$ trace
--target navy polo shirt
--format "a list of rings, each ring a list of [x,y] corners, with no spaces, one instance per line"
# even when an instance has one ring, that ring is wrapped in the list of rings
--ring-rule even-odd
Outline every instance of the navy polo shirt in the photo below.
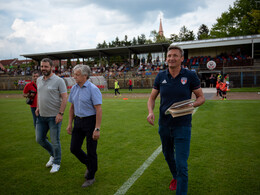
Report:
[[[154,89],[159,90],[160,96],[160,110],[159,125],[168,126],[191,126],[191,118],[192,120],[191,114],[174,118],[170,114],[165,116],[165,111],[174,103],[185,100],[191,99],[192,91],[200,88],[200,81],[196,73],[186,69],[182,68],[179,75],[175,78],[172,77],[168,69],[159,73],[155,79],[154,85]]]

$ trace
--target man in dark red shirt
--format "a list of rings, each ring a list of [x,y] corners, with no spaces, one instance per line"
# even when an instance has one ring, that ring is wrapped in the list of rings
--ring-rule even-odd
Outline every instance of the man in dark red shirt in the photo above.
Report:
[[[132,92],[132,81],[133,80],[129,79],[129,92],[131,90]]]
[[[29,83],[25,85],[23,92],[23,96],[27,98],[30,98],[32,100],[32,104],[30,105],[32,114],[33,115],[33,119],[34,127],[36,127],[36,118],[35,111],[37,107],[37,87],[36,83],[38,76],[39,78],[39,74],[36,70],[34,73],[33,71],[32,78],[32,82]]]

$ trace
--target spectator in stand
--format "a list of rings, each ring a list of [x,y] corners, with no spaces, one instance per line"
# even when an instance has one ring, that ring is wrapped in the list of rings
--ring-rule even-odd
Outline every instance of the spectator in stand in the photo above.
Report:
[[[132,91],[132,81],[130,77],[128,84],[129,84],[129,91]]]
[[[23,91],[23,95],[25,98],[29,98],[33,101],[32,102],[30,105],[33,118],[33,121],[34,127],[36,130],[36,121],[37,117],[36,117],[35,113],[37,106],[37,87],[36,83],[37,79],[39,76],[39,75],[38,71],[34,71],[32,75],[32,81],[30,83],[26,84],[24,89]]]
[[[24,76],[25,74],[25,72],[22,68],[21,75]]]
[[[210,79],[209,77],[210,83],[210,88],[213,88],[214,87],[215,79],[214,74],[211,74]]]

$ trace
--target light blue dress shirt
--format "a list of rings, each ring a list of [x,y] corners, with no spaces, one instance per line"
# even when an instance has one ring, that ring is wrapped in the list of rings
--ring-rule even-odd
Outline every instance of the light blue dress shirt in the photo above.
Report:
[[[96,111],[94,105],[101,105],[102,103],[102,95],[99,89],[94,84],[87,80],[81,88],[78,84],[76,84],[74,85],[71,90],[68,101],[74,105],[74,114],[79,117],[84,117],[91,116],[96,114]]]

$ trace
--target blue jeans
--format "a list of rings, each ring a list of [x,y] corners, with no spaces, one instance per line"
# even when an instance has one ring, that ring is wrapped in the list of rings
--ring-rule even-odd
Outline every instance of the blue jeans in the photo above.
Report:
[[[34,127],[36,130],[36,122],[37,118],[35,114],[36,107],[31,107],[32,117],[33,115],[33,121]]]
[[[166,162],[167,162],[173,178],[177,180],[177,184],[176,195],[186,195],[188,190],[188,166],[187,161],[189,156],[190,148],[191,131],[191,127],[182,126],[178,127],[169,127],[159,125],[159,132],[162,144],[162,149]]]
[[[54,159],[53,163],[56,164],[60,165],[61,159],[61,147],[60,140],[61,122],[57,124],[56,125],[55,118],[57,117],[44,117],[38,116],[38,118],[36,124],[36,141],[44,148],[48,151],[50,155],[54,157]],[[51,144],[48,140],[46,135],[47,135],[48,130],[50,130],[50,132]]]

